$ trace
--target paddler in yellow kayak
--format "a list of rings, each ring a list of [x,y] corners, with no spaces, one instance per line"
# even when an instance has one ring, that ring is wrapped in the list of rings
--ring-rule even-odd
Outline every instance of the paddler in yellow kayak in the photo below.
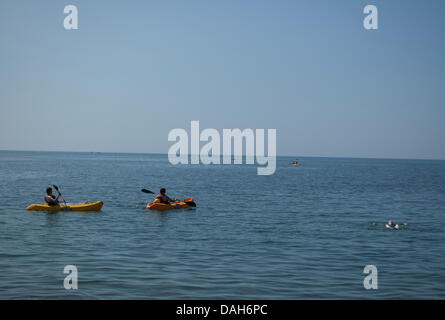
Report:
[[[46,193],[47,193],[44,198],[45,201],[48,205],[53,206],[60,205],[58,204],[63,202],[64,201],[59,201],[60,194],[56,197],[57,196],[53,195],[53,191],[51,187],[49,187],[46,189]]]
[[[160,190],[160,194],[158,194],[155,198],[153,202],[155,203],[159,203],[170,204],[170,202],[174,202],[178,200],[177,199],[173,199],[169,198],[166,194],[166,190],[165,188],[161,188]]]

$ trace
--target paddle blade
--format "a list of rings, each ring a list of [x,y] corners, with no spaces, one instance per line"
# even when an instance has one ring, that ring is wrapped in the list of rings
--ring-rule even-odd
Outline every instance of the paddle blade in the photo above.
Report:
[[[155,194],[155,193],[149,190],[145,189],[141,189],[142,192],[150,194]]]
[[[195,202],[193,201],[184,201],[185,203],[191,207],[196,207],[197,206]]]
[[[59,192],[59,189],[57,185],[53,185],[53,186],[55,189],[55,190]]]

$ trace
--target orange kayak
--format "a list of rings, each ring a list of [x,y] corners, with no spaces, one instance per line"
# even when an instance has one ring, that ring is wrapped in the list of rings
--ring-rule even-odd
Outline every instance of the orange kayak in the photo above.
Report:
[[[146,207],[147,209],[152,210],[157,210],[162,211],[176,209],[184,209],[194,207],[193,205],[187,203],[194,203],[194,199],[192,198],[187,198],[182,201],[178,201],[171,203],[168,204],[164,203],[158,203],[160,202],[154,203],[149,203]]]

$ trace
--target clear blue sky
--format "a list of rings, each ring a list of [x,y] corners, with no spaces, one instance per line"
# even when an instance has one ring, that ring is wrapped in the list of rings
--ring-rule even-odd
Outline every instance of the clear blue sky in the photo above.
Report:
[[[251,0],[153,1],[45,1],[1,0],[0,8],[0,149],[165,153],[173,143],[167,140],[168,132],[175,127],[189,130],[190,120],[199,120],[202,128],[277,128],[277,151],[279,155],[420,158],[445,158],[445,18],[445,0],[414,1],[405,0],[377,1],[342,0],[272,1]],[[363,9],[369,3],[379,8],[379,30],[369,32],[362,27]],[[64,5],[75,4],[79,11],[79,30],[67,31],[63,28]]]

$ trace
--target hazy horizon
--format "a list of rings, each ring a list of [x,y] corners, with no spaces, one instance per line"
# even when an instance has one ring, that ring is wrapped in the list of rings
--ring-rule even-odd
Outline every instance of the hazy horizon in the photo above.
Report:
[[[334,158],[357,159],[363,159],[400,160],[422,160],[441,161],[445,161],[445,159],[439,158],[403,158],[381,157],[363,157],[341,156],[330,156],[308,155],[295,155],[277,154],[277,157],[302,158]],[[0,149],[0,152],[43,152],[66,153],[89,153],[112,154],[144,154],[148,155],[152,154],[168,156],[168,153],[150,152],[127,152],[105,151],[84,151],[62,150],[24,150]],[[189,157],[193,155],[190,153]]]

